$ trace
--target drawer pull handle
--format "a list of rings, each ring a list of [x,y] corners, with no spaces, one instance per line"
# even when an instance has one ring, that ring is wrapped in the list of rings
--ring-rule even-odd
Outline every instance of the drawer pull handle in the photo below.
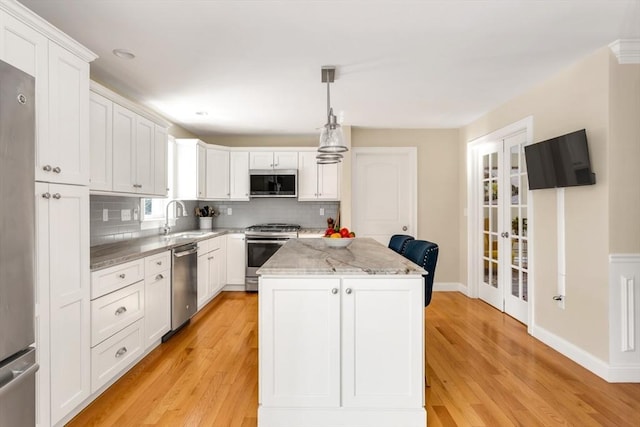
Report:
[[[155,263],[159,266],[163,265],[162,264],[162,261],[158,261]]]
[[[119,358],[126,354],[128,350],[127,349],[126,347],[122,347],[115,353],[115,357],[118,358]]]
[[[127,276],[123,273],[121,275],[120,273],[118,277],[122,279],[123,279]]]
[[[127,311],[126,307],[122,306],[115,311],[115,315],[118,316],[122,314],[127,312]]]
[[[156,280],[160,280],[164,279],[164,276],[162,274],[159,274],[156,276]]]

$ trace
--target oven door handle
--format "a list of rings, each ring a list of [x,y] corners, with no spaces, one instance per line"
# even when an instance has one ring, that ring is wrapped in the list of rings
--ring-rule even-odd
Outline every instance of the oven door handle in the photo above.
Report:
[[[252,244],[250,243],[258,244],[262,243],[275,244],[283,245],[288,241],[286,240],[247,240],[247,244]]]

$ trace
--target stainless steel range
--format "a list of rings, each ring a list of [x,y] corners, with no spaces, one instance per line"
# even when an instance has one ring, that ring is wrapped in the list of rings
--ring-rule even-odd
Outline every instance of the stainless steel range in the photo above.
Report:
[[[270,223],[250,226],[245,229],[247,258],[246,259],[246,291],[258,291],[258,279],[257,270],[283,245],[291,238],[297,238],[300,226],[295,224]]]

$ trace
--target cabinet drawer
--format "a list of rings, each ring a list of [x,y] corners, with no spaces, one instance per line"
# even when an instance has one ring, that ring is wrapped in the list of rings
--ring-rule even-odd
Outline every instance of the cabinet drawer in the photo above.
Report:
[[[218,236],[220,237],[216,237],[209,240],[209,251],[218,250],[216,249],[221,249],[222,246],[224,241],[225,241],[225,237],[223,236]]]
[[[91,350],[91,391],[93,393],[117,375],[143,352],[143,321],[142,318],[92,349]]]
[[[91,301],[91,346],[94,346],[101,342],[135,321],[143,317],[144,313],[144,281],[139,282],[99,298]]]
[[[141,280],[144,278],[144,259],[140,259],[104,269],[92,272],[91,281],[91,300],[106,294],[122,288]]]
[[[171,256],[170,251],[166,251],[166,252],[145,258],[145,277],[151,276],[155,276],[156,274],[171,268]]]
[[[210,243],[212,239],[209,239],[205,240],[197,241],[198,253],[200,255],[204,254],[210,251]]]

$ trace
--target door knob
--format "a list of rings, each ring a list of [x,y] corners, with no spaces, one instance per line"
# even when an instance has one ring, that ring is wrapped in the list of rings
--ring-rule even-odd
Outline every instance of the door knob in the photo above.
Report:
[[[407,231],[408,229],[408,227],[407,226],[403,226],[402,229],[403,231]]]

